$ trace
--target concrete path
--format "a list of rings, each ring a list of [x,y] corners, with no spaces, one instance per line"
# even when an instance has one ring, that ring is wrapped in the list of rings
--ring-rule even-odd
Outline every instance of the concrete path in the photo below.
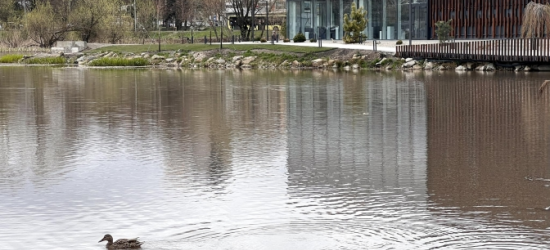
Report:
[[[333,40],[322,40],[322,47],[338,48],[347,49],[369,50],[373,50],[374,44],[373,40],[368,40],[362,44],[346,44],[339,40],[331,41]],[[381,52],[396,53],[396,40],[377,40],[376,50]],[[288,42],[290,43],[285,43],[280,40],[278,45],[293,46],[299,46],[318,47],[319,43],[317,42],[313,43],[308,41],[300,43]],[[438,43],[438,40],[413,40],[412,43],[413,45],[418,44],[429,44]],[[403,45],[408,45],[409,41],[403,41]],[[251,42],[243,42],[239,44],[253,43]],[[268,44],[271,42],[269,41],[263,44]],[[254,43],[259,43],[258,41]]]

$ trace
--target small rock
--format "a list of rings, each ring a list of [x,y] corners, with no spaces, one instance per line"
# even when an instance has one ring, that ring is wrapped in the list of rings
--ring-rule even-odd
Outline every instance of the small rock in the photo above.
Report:
[[[174,62],[176,59],[172,58],[167,58],[165,61],[168,63]]]
[[[220,58],[215,61],[217,64],[225,64],[226,61],[224,59]]]
[[[413,58],[406,58],[405,61],[407,63],[414,60]]]
[[[488,63],[485,67],[485,71],[495,71],[496,69],[495,65],[492,63]]]
[[[150,58],[154,60],[157,59],[161,59],[162,60],[166,58],[164,56],[160,56],[155,54],[156,55],[154,55]]]
[[[352,67],[352,69],[359,69],[359,65],[357,64],[353,64]]]

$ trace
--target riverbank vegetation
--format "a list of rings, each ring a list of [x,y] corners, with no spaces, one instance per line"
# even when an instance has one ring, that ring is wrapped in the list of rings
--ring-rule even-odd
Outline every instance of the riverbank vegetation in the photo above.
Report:
[[[99,58],[90,62],[88,65],[91,66],[99,66],[103,67],[114,66],[127,66],[125,67],[132,66],[134,67],[139,66],[146,66],[150,64],[149,61],[143,58],[116,58],[102,57],[104,58]]]
[[[35,57],[29,58],[22,61],[26,64],[41,64],[54,65],[58,65],[65,64],[66,62],[66,58],[64,57],[57,56],[55,57]]]
[[[16,63],[20,61],[23,57],[23,55],[17,54],[9,54],[0,57],[0,63]]]

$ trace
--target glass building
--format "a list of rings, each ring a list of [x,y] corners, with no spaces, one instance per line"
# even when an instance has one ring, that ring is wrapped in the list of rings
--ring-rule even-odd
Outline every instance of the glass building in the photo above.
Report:
[[[355,2],[357,6],[367,10],[367,16],[368,22],[367,27],[363,33],[367,35],[368,39],[379,39],[386,40],[409,39],[409,35],[414,39],[428,39],[429,34],[428,13],[428,0],[287,0],[287,31],[289,38],[293,38],[297,34],[301,32],[305,35],[307,39],[316,38],[341,40],[344,34],[343,27],[344,14],[350,14],[352,2]]]

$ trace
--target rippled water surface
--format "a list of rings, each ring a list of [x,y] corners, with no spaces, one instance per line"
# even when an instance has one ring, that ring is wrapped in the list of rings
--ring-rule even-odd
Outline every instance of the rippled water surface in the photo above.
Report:
[[[107,232],[116,238],[140,236],[145,243],[143,249],[233,249],[241,250],[286,249],[545,249],[549,240],[550,174],[550,93],[538,93],[539,84],[550,75],[501,73],[494,74],[416,73],[356,73],[260,71],[200,71],[104,70],[30,67],[0,67],[0,249],[104,249],[104,245],[96,242]]]

